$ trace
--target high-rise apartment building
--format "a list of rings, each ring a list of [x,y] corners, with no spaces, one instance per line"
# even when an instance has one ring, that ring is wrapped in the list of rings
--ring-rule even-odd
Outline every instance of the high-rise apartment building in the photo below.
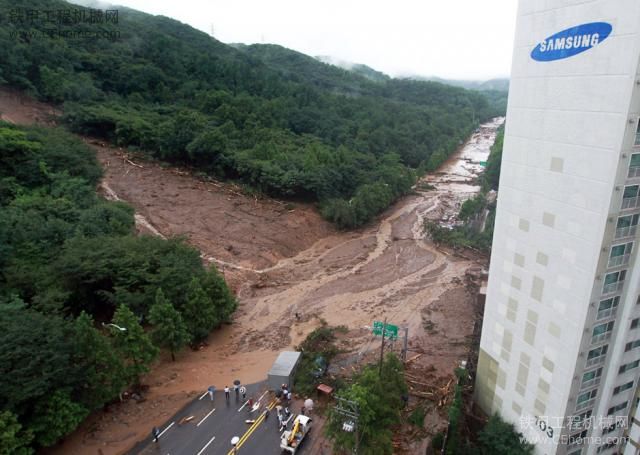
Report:
[[[540,454],[640,453],[640,412],[638,408],[640,365],[640,230],[638,226],[640,215],[640,0],[520,0],[517,22],[496,221],[476,383],[476,399],[485,412],[498,413],[524,433]]]

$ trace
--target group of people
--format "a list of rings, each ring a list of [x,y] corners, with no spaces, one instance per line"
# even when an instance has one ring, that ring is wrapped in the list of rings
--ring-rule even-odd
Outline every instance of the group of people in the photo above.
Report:
[[[245,387],[239,384],[233,384],[233,388],[235,396],[237,402],[242,394],[242,400],[246,402],[246,394],[247,392]],[[228,405],[230,401],[230,392],[231,390],[226,384],[224,388],[225,399]],[[209,387],[209,394],[212,401],[214,398],[215,387]]]
[[[278,394],[279,404],[275,407],[277,414],[278,431],[282,431],[286,426],[291,416],[291,412],[289,408],[292,398],[292,394],[288,389],[287,384],[282,384],[280,394]],[[236,401],[239,401],[241,396],[243,403],[247,401],[246,395],[247,391],[243,385],[239,384],[234,384],[233,389]],[[225,384],[224,389],[226,404],[230,404],[231,388]],[[207,391],[211,401],[213,401],[216,390],[216,386],[209,386]],[[154,442],[158,441],[160,434],[160,430],[155,426],[152,431]],[[249,413],[253,412],[254,402],[250,397],[247,404]],[[269,409],[267,408],[264,413],[266,420],[269,416]],[[303,406],[300,413],[305,414],[305,407]]]

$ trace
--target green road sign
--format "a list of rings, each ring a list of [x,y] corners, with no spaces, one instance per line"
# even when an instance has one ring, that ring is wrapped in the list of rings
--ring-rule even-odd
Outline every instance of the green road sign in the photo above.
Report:
[[[385,337],[392,340],[396,340],[398,337],[398,326],[390,324],[385,324],[380,321],[373,321],[373,334],[377,336],[382,336],[384,326],[384,333]]]
[[[479,164],[480,166],[485,167],[487,166],[487,161],[480,161]]]

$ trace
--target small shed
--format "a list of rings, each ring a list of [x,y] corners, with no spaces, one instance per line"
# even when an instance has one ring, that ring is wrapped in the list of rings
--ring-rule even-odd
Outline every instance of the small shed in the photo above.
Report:
[[[293,382],[293,376],[301,358],[301,353],[293,351],[282,351],[279,355],[268,374],[268,386],[270,390],[279,390],[283,384],[286,384],[288,389],[290,390]]]

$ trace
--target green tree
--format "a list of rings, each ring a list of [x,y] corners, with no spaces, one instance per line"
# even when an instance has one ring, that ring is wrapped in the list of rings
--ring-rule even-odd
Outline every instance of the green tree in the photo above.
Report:
[[[11,410],[20,416],[29,412],[35,403],[52,391],[69,385],[78,380],[82,373],[78,367],[71,360],[73,350],[72,339],[68,335],[68,324],[62,318],[44,315],[32,310],[18,307],[8,307],[3,304],[0,313],[0,376],[0,408]]]
[[[210,331],[220,323],[219,315],[213,302],[202,287],[200,280],[193,278],[190,283],[187,293],[187,301],[182,310],[188,330],[194,342],[198,342],[204,339],[209,335]]]
[[[216,309],[216,314],[217,320],[214,327],[223,322],[227,323],[231,322],[231,317],[237,306],[237,301],[228,286],[214,265],[211,265],[202,279],[202,287],[206,294],[212,301]]]
[[[158,355],[159,351],[152,343],[149,337],[139,323],[137,318],[125,305],[120,305],[116,311],[113,318],[113,323],[124,330],[110,326],[114,334],[114,344],[116,349],[125,361],[125,374],[128,379],[138,385],[140,379],[140,375],[149,371],[149,367]]]
[[[9,411],[4,411],[0,413],[0,455],[29,455],[33,453],[33,449],[29,448],[33,438],[32,431],[23,429],[22,425],[18,421],[17,417]]]
[[[30,423],[30,429],[35,433],[35,440],[40,446],[47,447],[53,445],[60,439],[74,430],[75,430],[82,420],[88,415],[89,411],[84,407],[70,398],[69,390],[57,390],[50,397],[46,397],[39,401],[35,408],[34,418]]]
[[[90,410],[97,409],[118,396],[127,384],[124,368],[124,363],[108,339],[95,328],[92,317],[83,311],[74,322],[74,335],[75,345],[74,360],[76,364],[81,366],[83,373],[83,382],[79,389],[79,401]]]
[[[500,127],[494,143],[491,148],[487,163],[482,179],[484,189],[490,190],[488,189],[498,190],[501,167],[501,162],[504,140],[504,125]]]
[[[478,435],[479,450],[482,455],[530,455],[534,453],[534,446],[526,441],[522,433],[518,432],[513,425],[504,421],[500,416],[496,414],[491,417],[485,426]]]
[[[161,288],[158,288],[154,304],[149,311],[149,320],[154,327],[151,333],[152,339],[156,345],[170,350],[172,360],[175,361],[175,352],[179,351],[190,342],[190,336],[188,330],[181,315],[166,298],[163,293]]]
[[[393,450],[392,439],[393,433],[392,426],[400,424],[400,411],[403,405],[402,397],[407,391],[402,364],[396,356],[388,353],[383,363],[381,376],[377,365],[369,365],[355,378],[353,384],[343,391],[341,396],[358,404],[359,420],[360,453],[367,454],[391,454]],[[342,426],[345,418],[331,409],[329,415],[329,420],[326,430],[327,435],[332,438],[337,449],[351,451],[355,445],[355,434],[343,431]]]

